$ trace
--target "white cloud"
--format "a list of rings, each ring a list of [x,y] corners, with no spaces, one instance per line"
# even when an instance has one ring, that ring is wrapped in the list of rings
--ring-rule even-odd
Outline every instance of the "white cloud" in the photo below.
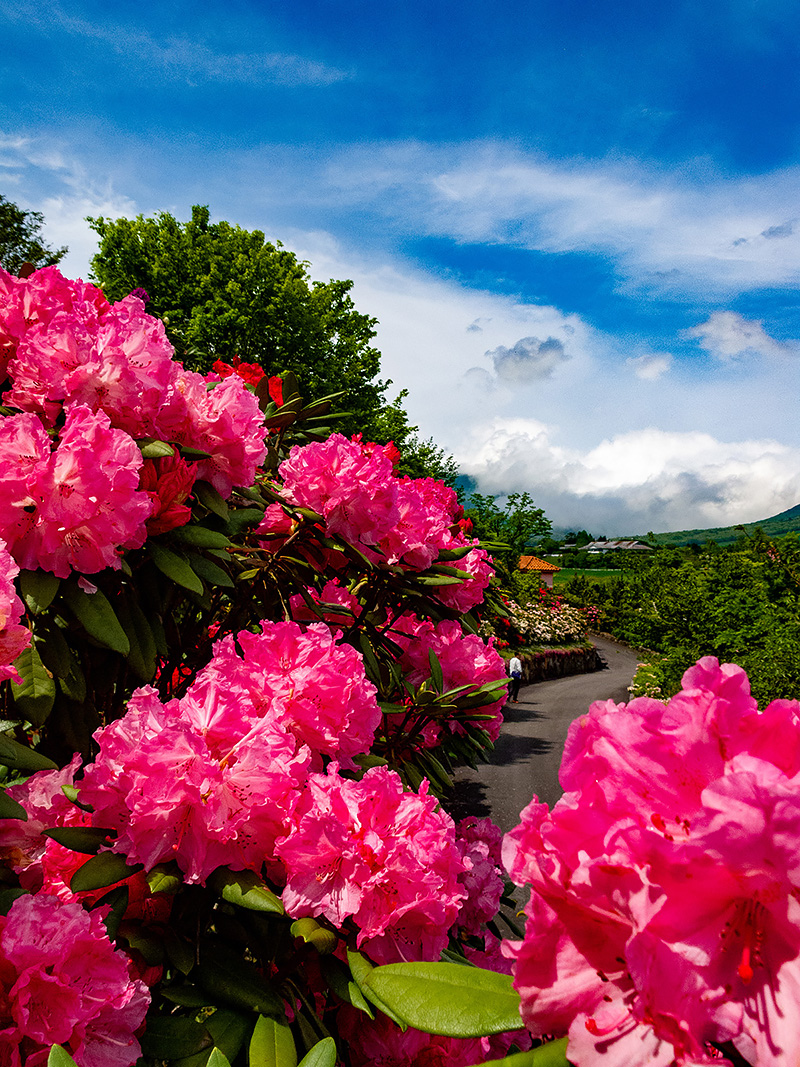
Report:
[[[738,313],[730,311],[718,311],[711,314],[707,321],[684,331],[683,336],[692,339],[697,339],[701,347],[722,361],[736,360],[746,356],[770,356],[796,354],[800,349],[798,343],[788,344],[779,342],[766,333],[761,322],[756,320],[748,320]]]
[[[406,231],[447,237],[463,242],[501,244],[549,252],[588,252],[603,255],[613,264],[621,285],[682,295],[698,292],[732,293],[761,286],[797,284],[800,255],[800,226],[795,225],[796,196],[800,167],[789,167],[767,174],[735,178],[698,169],[657,170],[635,160],[559,160],[521,151],[510,144],[486,142],[441,147],[422,144],[381,145],[353,148],[330,165],[325,179],[340,196],[373,209]]]
[[[626,364],[631,367],[638,378],[646,381],[657,380],[670,370],[672,363],[672,356],[668,354],[647,354],[636,357],[631,357],[626,360]]]
[[[672,433],[654,428],[618,434],[585,451],[561,447],[554,442],[552,429],[537,420],[499,418],[476,427],[458,457],[465,472],[476,478],[483,492],[529,491],[557,524],[602,527],[607,534],[715,526],[754,521],[784,510],[800,501],[800,450],[769,440],[721,441],[706,433]]]

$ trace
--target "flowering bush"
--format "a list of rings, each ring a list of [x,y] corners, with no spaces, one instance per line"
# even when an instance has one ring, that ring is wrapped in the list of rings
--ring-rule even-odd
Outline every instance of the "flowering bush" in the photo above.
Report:
[[[493,568],[469,532],[453,491],[431,480],[396,476],[396,449],[331,434],[325,424],[331,398],[305,405],[292,375],[271,376],[235,358],[204,377],[183,369],[138,293],[111,306],[99,290],[48,268],[22,280],[0,272],[0,468],[6,489],[0,509],[0,683],[5,729],[0,738],[7,787],[0,792],[0,979],[10,1063],[44,1063],[49,1045],[59,1042],[79,1066],[177,1063],[204,1064],[217,1045],[216,1062],[242,1064],[266,1040],[309,1049],[323,1033],[347,1034],[347,1010],[371,1018],[378,1003],[401,1028],[408,1025],[373,988],[393,966],[427,967],[447,951],[457,972],[488,982],[516,1028],[520,1020],[507,978],[483,968],[495,956],[489,924],[504,893],[491,826],[473,827],[461,839],[442,805],[455,764],[480,758],[499,730],[504,693],[502,661],[475,632]],[[515,1040],[468,1034],[430,1036],[428,1019],[416,1019],[416,1047],[423,1058],[449,1048],[476,1061]],[[48,950],[19,955],[35,921]],[[77,981],[79,956],[88,972]]]
[[[730,1046],[754,1065],[793,1063],[798,1055],[796,974],[800,947],[796,850],[797,776],[800,769],[800,705],[794,701],[775,701],[759,713],[743,670],[708,657],[684,674],[683,690],[666,704],[642,697],[625,706],[599,702],[570,727],[561,773],[565,794],[551,811],[535,799],[523,813],[521,825],[504,839],[504,860],[514,880],[532,887],[525,940],[505,946],[515,963],[515,983],[521,994],[523,1018],[534,1033],[569,1034],[569,1058],[579,1067],[604,1060],[627,1065],[720,1063],[716,1048]]]

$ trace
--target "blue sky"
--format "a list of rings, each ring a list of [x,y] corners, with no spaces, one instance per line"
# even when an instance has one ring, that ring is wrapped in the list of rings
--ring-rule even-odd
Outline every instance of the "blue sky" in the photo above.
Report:
[[[71,246],[64,272],[86,277],[95,241],[83,218],[169,211],[185,220],[193,203],[209,204],[213,217],[262,230],[309,260],[312,278],[352,277],[357,307],[377,317],[385,375],[410,392],[406,406],[424,436],[434,436],[488,492],[528,490],[556,523],[611,535],[751,521],[800,503],[800,304],[800,9],[790,0],[672,0],[667,4],[581,0],[361,3],[145,2],[125,7],[80,0],[0,3],[0,194],[46,216],[49,240]]]

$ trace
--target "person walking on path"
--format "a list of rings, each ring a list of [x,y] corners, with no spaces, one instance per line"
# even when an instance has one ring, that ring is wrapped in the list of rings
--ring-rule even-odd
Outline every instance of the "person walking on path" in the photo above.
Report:
[[[516,654],[509,660],[509,673],[511,680],[509,690],[509,697],[512,702],[517,703],[518,699],[522,676],[522,665],[520,660]]]

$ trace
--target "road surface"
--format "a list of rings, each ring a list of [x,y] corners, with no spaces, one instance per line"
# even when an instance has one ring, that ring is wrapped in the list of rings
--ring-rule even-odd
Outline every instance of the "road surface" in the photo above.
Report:
[[[449,807],[456,819],[469,815],[489,816],[505,833],[518,824],[520,812],[534,794],[552,806],[562,794],[558,781],[558,770],[568,727],[573,720],[586,712],[593,701],[610,699],[620,702],[629,700],[628,687],[635,673],[638,660],[634,651],[609,639],[593,637],[593,641],[607,666],[604,670],[522,686],[518,704],[508,704],[504,710],[505,721],[489,764],[479,766],[477,770],[462,768],[456,773],[456,786]]]

